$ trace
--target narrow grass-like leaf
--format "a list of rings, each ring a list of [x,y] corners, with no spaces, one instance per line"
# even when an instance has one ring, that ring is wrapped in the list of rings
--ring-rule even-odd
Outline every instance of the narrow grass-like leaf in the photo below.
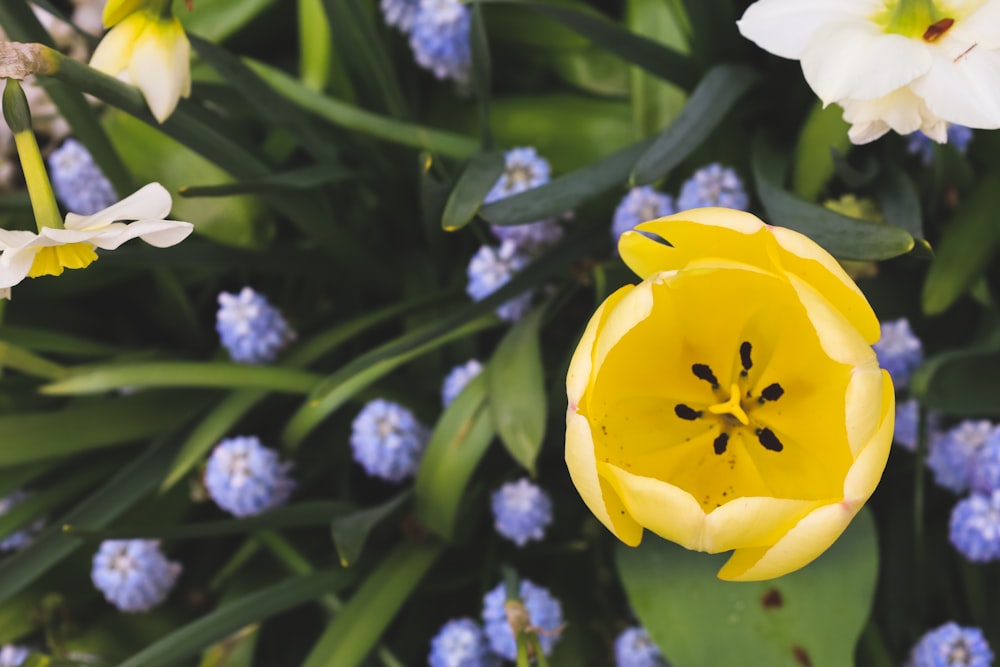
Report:
[[[377,506],[342,514],[334,518],[331,524],[331,532],[342,566],[347,567],[355,564],[359,558],[370,533],[381,523],[395,513],[409,501],[412,494],[410,490],[406,490],[387,501]]]
[[[204,455],[229,431],[236,422],[267,396],[267,392],[258,390],[242,390],[227,396],[198,423],[183,444],[161,487],[161,493],[170,488],[201,460]],[[286,358],[287,365],[294,368],[305,367],[327,354],[344,342],[373,327],[424,307],[438,303],[451,296],[445,293],[426,295],[389,306],[334,327],[298,345],[289,352]]]
[[[220,43],[237,32],[267,9],[278,2],[278,0],[241,0],[237,3],[230,0],[199,0],[196,11],[180,11],[180,6],[175,6],[175,15],[179,17],[189,35],[194,33],[205,39]]]
[[[443,230],[451,232],[459,230],[471,221],[482,206],[485,197],[503,173],[505,165],[504,155],[500,152],[488,152],[475,155],[468,161],[446,203],[441,222]]]
[[[61,354],[70,356],[89,357],[109,356],[123,353],[123,347],[108,345],[62,332],[57,332],[8,324],[4,323],[0,330],[0,339],[35,352]]]
[[[473,138],[391,119],[315,92],[280,70],[264,63],[253,61],[244,61],[279,94],[331,123],[347,129],[367,134],[383,140],[430,151],[451,157],[466,158],[476,153],[479,149],[478,142]]]
[[[484,150],[492,149],[492,135],[490,125],[490,105],[492,90],[492,66],[487,33],[481,4],[477,2],[473,4],[471,11],[470,40],[470,47],[472,67],[472,82],[475,90],[479,113],[481,145]]]
[[[710,69],[695,89],[677,118],[654,142],[637,162],[631,176],[631,181],[638,185],[648,184],[663,177],[688,157],[711,133],[722,120],[731,107],[760,79],[750,67],[742,65],[721,64]]]
[[[160,539],[187,539],[210,538],[225,535],[238,535],[268,529],[321,525],[329,523],[332,518],[356,512],[356,507],[349,503],[338,501],[309,501],[272,509],[253,517],[167,526],[125,526],[108,530],[94,529],[83,525],[67,524],[62,527],[68,535],[87,540],[155,538]]]
[[[636,162],[652,143],[651,139],[638,142],[597,162],[557,178],[546,184],[486,205],[480,211],[480,215],[489,223],[499,225],[521,224],[560,215],[611,189],[624,186]]]
[[[903,229],[848,217],[800,199],[783,189],[786,160],[759,135],[753,145],[753,171],[758,194],[767,211],[769,223],[790,228],[808,236],[837,258],[864,261],[886,259],[909,252],[914,244],[913,237]]]
[[[353,583],[354,573],[340,569],[319,571],[292,578],[262,589],[223,606],[178,629],[120,663],[118,667],[166,667],[184,662],[215,642],[220,641],[246,625],[264,620],[329,593],[340,591]]]
[[[1000,188],[1000,174],[990,173],[983,176],[975,190],[967,198],[955,214],[951,224],[944,229],[924,285],[922,299],[924,313],[931,315],[940,314],[946,310],[980,278],[1000,247],[1000,227],[996,223],[996,195]]]
[[[19,346],[9,343],[0,342],[0,366],[16,370],[27,375],[52,380],[57,380],[66,376],[69,372],[67,368],[43,358]]]
[[[544,437],[547,409],[547,405],[539,337],[545,311],[545,306],[536,309],[512,327],[498,346],[485,370],[491,413],[496,430],[511,456],[530,473],[534,474],[535,462]]]
[[[441,554],[443,548],[436,544],[419,545],[402,543],[369,575],[344,608],[329,625],[313,648],[302,667],[358,667],[372,650],[383,633],[425,575]]]
[[[0,442],[5,443],[0,449],[0,466],[9,466],[62,457],[90,450],[122,444],[159,435],[183,423],[204,405],[206,393],[192,392],[146,392],[128,396],[114,396],[98,400],[82,401],[55,411],[0,416]]]
[[[280,366],[258,365],[245,365],[222,362],[179,362],[153,362],[133,364],[119,364],[90,368],[78,368],[64,379],[41,388],[42,394],[61,395],[98,393],[114,389],[164,387],[256,388],[279,392],[296,393],[309,393],[318,384],[322,376],[298,369]]]
[[[636,34],[596,13],[559,4],[529,0],[479,0],[483,2],[501,2],[525,6],[562,23],[602,47],[650,73],[689,91],[697,81],[697,72],[692,61],[683,55],[655,41]]]
[[[465,490],[477,465],[484,455],[495,435],[492,414],[486,401],[486,377],[481,374],[472,380],[446,409],[435,426],[415,480],[415,512],[423,524],[443,538],[450,540],[454,536],[455,524]]]
[[[1000,352],[993,350],[958,350],[939,355],[929,360],[914,374],[910,389],[928,408],[957,417],[989,417],[1000,415],[1000,403],[995,399],[1000,393]]]
[[[35,537],[31,544],[0,561],[0,603],[7,601],[81,546],[81,542],[62,533],[61,526],[65,524],[81,524],[100,528],[107,525],[154,489],[173,454],[169,441],[163,438],[124,467],[104,485]],[[174,418],[169,426],[175,426],[182,421]]]
[[[17,466],[0,468],[0,498],[4,497],[16,490],[25,488],[32,482],[44,474],[51,468],[53,464],[49,462],[41,462],[39,463],[33,463]]]
[[[345,181],[354,178],[354,172],[336,165],[321,164],[284,172],[276,173],[257,178],[245,179],[238,182],[213,185],[183,186],[177,192],[185,198],[208,197],[219,197],[248,194],[255,194],[264,189],[281,190],[304,190]]]

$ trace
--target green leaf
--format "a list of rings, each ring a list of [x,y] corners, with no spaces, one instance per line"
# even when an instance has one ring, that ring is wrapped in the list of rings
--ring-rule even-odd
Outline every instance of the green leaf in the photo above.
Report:
[[[495,435],[492,414],[486,401],[486,376],[481,373],[469,383],[445,410],[435,427],[415,479],[415,513],[425,526],[447,540],[452,540],[465,489],[476,467],[488,449]]]
[[[754,582],[728,582],[717,579],[716,574],[729,555],[712,555],[688,550],[648,533],[637,549],[618,544],[616,564],[631,607],[673,667],[743,667],[747,665],[774,667],[853,667],[855,647],[870,612],[878,571],[878,551],[875,527],[869,511],[863,509],[842,536],[824,555],[803,569],[774,580]]]
[[[490,105],[492,84],[491,61],[488,39],[483,16],[482,4],[474,3],[471,10],[470,41],[472,80],[476,95],[478,105],[481,140],[481,144],[484,150],[489,150],[492,146],[492,142],[490,126]]]
[[[321,164],[269,175],[257,178],[244,179],[239,182],[197,186],[187,185],[178,187],[178,193],[184,198],[217,197],[252,194],[264,189],[285,190],[304,190],[354,179],[354,172],[337,165]]]
[[[358,667],[375,646],[382,634],[442,552],[441,546],[436,544],[419,545],[402,543],[368,576],[347,604],[326,629],[301,667]]]
[[[66,376],[69,372],[67,368],[43,358],[19,346],[9,343],[0,342],[0,366],[13,369],[30,376],[53,380],[57,380]]]
[[[406,490],[387,501],[377,506],[349,513],[342,514],[334,518],[331,524],[331,532],[340,560],[341,565],[346,568],[356,563],[360,556],[370,533],[381,523],[395,513],[411,499],[411,490]]]
[[[749,66],[724,64],[711,68],[695,89],[677,118],[653,143],[637,162],[630,177],[632,182],[639,185],[648,184],[665,176],[688,157],[711,133],[738,99],[744,95],[760,78]]]
[[[891,226],[848,217],[800,199],[782,188],[787,160],[760,136],[754,141],[753,156],[753,171],[758,194],[767,212],[768,223],[786,227],[805,234],[837,258],[862,261],[886,259],[910,252],[914,244],[913,237],[904,230]]]
[[[927,276],[922,295],[923,311],[929,315],[940,314],[946,310],[979,279],[1000,247],[1000,227],[996,223],[996,194],[1000,185],[1000,174],[993,172],[983,176],[978,185],[955,214],[951,224],[944,228]]]
[[[146,392],[128,396],[117,396],[99,400],[81,401],[56,411],[0,416],[0,442],[5,443],[0,449],[0,466],[9,466],[62,457],[94,449],[113,446],[156,436],[182,424],[204,405],[205,393],[193,392]]]
[[[652,76],[637,67],[631,67],[630,72],[630,92],[637,138],[650,136],[666,127],[677,117],[684,105],[687,97],[683,90],[674,85]],[[679,0],[671,0],[667,2],[644,0],[626,0],[625,24],[632,31],[659,42],[685,55],[689,49],[689,36],[684,21],[684,11]]]
[[[485,370],[492,418],[501,440],[513,458],[534,476],[535,462],[544,437],[547,406],[539,336],[546,308],[542,306],[536,309],[512,327],[499,344]]]
[[[926,361],[913,376],[909,388],[928,408],[957,417],[987,416],[1000,414],[1000,406],[996,399],[1000,392],[1000,352],[992,350],[957,350],[938,355]]]
[[[842,109],[836,105],[831,105],[824,108],[818,100],[813,106],[799,135],[795,148],[792,178],[792,188],[796,195],[808,201],[815,201],[834,172],[833,149],[846,156],[852,145],[848,136],[849,123],[842,120]]]
[[[314,573],[295,577],[264,588],[223,606],[172,632],[121,663],[117,667],[165,667],[176,664],[195,655],[212,644],[225,638],[248,624],[256,623],[315,599],[326,594],[339,591],[351,584],[354,578],[351,572],[340,569],[318,571]]]
[[[496,151],[476,154],[468,161],[446,203],[441,222],[444,231],[456,231],[467,225],[475,216],[483,204],[486,196],[503,173],[505,167],[504,154]]]
[[[221,42],[236,33],[264,11],[275,4],[279,0],[198,0],[195,11],[187,11],[185,4],[186,0],[174,0],[173,12],[181,21],[187,33],[198,35],[204,39]]]
[[[192,362],[170,361],[129,364],[119,363],[103,366],[72,369],[70,375],[59,381],[43,386],[40,391],[45,394],[56,395],[88,394],[126,388],[177,387],[250,388],[292,393],[309,393],[323,377],[300,369],[269,365],[250,365],[222,362]]]
[[[508,3],[527,7],[548,17],[559,21],[600,46],[650,73],[687,90],[693,86],[697,79],[697,73],[692,61],[683,55],[655,41],[634,33],[597,13],[563,5],[527,0],[479,0],[483,2]]]
[[[912,180],[903,170],[893,164],[883,165],[880,175],[874,185],[875,189],[874,194],[877,202],[887,222],[908,232],[925,248],[930,248],[924,238],[922,212],[918,192]]]
[[[36,352],[58,354],[71,356],[90,357],[110,356],[116,354],[120,354],[123,350],[121,346],[113,346],[83,338],[70,334],[8,324],[4,323],[0,330],[0,339]]]

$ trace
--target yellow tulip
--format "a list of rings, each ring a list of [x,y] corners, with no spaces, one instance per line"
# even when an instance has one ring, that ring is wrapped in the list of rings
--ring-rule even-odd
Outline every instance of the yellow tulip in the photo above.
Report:
[[[571,362],[567,379],[568,397],[566,459],[572,480],[590,510],[616,536],[631,547],[639,544],[644,528],[690,549],[714,553],[735,551],[719,573],[721,579],[750,581],[777,577],[805,566],[834,543],[875,489],[887,461],[893,431],[894,393],[889,374],[880,369],[871,345],[879,338],[879,323],[861,291],[827,252],[798,232],[766,225],[750,213],[705,207],[644,223],[619,239],[621,257],[643,282],[623,287],[607,298],[590,320]]]

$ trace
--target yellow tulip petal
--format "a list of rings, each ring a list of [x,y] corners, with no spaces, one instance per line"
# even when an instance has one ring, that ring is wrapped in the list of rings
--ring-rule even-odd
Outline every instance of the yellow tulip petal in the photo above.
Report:
[[[860,453],[846,476],[844,487],[845,502],[853,504],[859,508],[873,493],[881,477],[886,465],[893,437],[895,406],[895,395],[891,379],[887,371],[882,369],[881,424],[869,443]]]
[[[593,354],[594,344],[598,332],[606,320],[609,312],[627,293],[633,289],[633,285],[626,285],[609,295],[590,319],[571,359],[567,376],[567,393],[571,410],[575,411],[576,407],[590,381],[593,364]]]
[[[873,437],[885,420],[884,393],[888,382],[888,391],[892,392],[892,383],[883,370],[878,367],[877,360],[872,363],[853,370],[847,390],[845,404],[845,422],[847,426],[847,434],[852,456],[857,457],[862,450],[869,445]]]
[[[608,310],[607,317],[602,325],[594,346],[593,362],[594,368],[592,373],[600,372],[601,367],[610,351],[618,344],[621,339],[635,328],[636,324],[648,318],[652,311],[653,305],[652,282],[643,282],[626,292],[614,307]]]
[[[797,523],[810,512],[826,503],[815,501],[797,500],[768,497],[745,497],[726,504],[712,511],[707,517],[704,550],[711,553],[772,545],[786,533],[789,527]]]
[[[630,546],[635,546],[640,543],[643,529],[626,511],[621,499],[607,482],[599,478],[589,423],[584,417],[571,411],[567,414],[567,428],[565,458],[572,480],[589,510],[619,539]]]
[[[844,531],[860,507],[853,507],[843,503],[834,503],[819,507],[804,517],[771,547],[736,550],[717,575],[720,579],[734,581],[755,581],[775,578],[802,568],[828,549]]]

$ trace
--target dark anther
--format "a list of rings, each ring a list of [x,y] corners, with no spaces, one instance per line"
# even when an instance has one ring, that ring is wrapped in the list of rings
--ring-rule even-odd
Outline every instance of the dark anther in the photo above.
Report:
[[[742,369],[741,376],[746,377],[748,372],[752,367],[751,351],[752,347],[750,342],[744,341],[740,347],[740,354]]]
[[[951,28],[955,22],[955,20],[951,18],[943,18],[928,27],[923,34],[923,40],[929,42],[935,42]]]
[[[726,451],[728,443],[729,435],[728,433],[722,433],[715,438],[713,445],[715,454],[720,455]]]
[[[783,445],[771,429],[765,427],[765,428],[756,430],[756,434],[760,443],[765,449],[776,452],[779,452],[783,450]]]
[[[684,404],[679,404],[675,406],[675,413],[679,418],[692,421],[701,417],[703,413],[692,408]]]
[[[783,395],[784,391],[779,383],[773,383],[763,389],[760,396],[761,402],[768,401],[776,401]]]
[[[709,382],[713,389],[717,389],[719,386],[718,380],[708,365],[704,364],[694,364],[692,367],[692,371],[695,376],[700,379]]]

